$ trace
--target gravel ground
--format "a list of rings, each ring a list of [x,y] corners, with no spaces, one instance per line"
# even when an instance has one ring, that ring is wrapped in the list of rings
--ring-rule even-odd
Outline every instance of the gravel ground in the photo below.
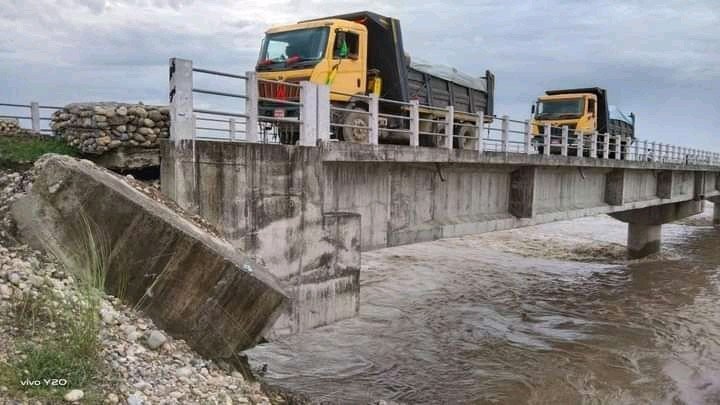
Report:
[[[105,296],[99,312],[102,324],[100,331],[102,375],[94,386],[87,388],[94,396],[80,390],[61,392],[65,402],[91,403],[154,404],[256,404],[285,403],[279,394],[267,395],[260,383],[246,381],[240,372],[232,370],[230,366],[205,359],[196,353],[183,341],[174,339],[155,327],[152,321],[113,297]],[[26,173],[0,173],[0,343],[0,367],[6,366],[17,356],[24,356],[17,348],[27,340],[38,340],[56,333],[56,326],[52,321],[40,325],[41,333],[34,335],[23,329],[30,326],[17,323],[16,303],[24,297],[52,296],[70,303],[76,302],[80,297],[77,284],[72,275],[47,255],[29,248],[15,237],[15,226],[8,214],[9,204],[30,185],[30,176]],[[26,398],[6,386],[0,386],[0,403],[47,403]],[[155,187],[145,185],[145,192],[155,194]]]

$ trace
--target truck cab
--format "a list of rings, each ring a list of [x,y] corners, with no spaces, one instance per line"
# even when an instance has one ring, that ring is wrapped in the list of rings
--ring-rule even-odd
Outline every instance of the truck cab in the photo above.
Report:
[[[534,114],[532,125],[532,131],[536,134],[542,134],[544,125],[549,125],[556,127],[568,126],[569,130],[575,133],[591,134],[597,130],[597,96],[590,93],[577,93],[573,94],[563,94],[542,96],[538,98],[532,110]]]
[[[315,83],[332,85],[331,100],[346,101],[351,97],[337,93],[358,94],[365,94],[367,81],[367,29],[364,25],[351,21],[339,19],[324,19],[271,28],[267,32],[262,44],[260,55],[256,68],[258,79],[293,82],[308,81]],[[260,97],[277,97],[279,94],[269,94],[273,90],[283,92],[291,100],[299,96],[299,91],[288,88],[282,89],[269,86],[260,86]]]

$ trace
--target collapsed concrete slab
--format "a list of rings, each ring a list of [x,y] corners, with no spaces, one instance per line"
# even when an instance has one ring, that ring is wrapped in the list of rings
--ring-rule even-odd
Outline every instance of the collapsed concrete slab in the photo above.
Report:
[[[56,155],[46,155],[35,164],[36,177],[31,190],[13,205],[12,210],[20,231],[30,243],[52,251],[64,261],[87,266],[89,249],[96,251],[107,274],[106,289],[140,308],[171,336],[184,339],[201,354],[215,358],[229,358],[236,352],[253,346],[271,327],[288,302],[288,297],[276,279],[251,257],[240,253],[229,243],[214,234],[211,228],[205,228],[129,184],[122,178],[87,161]]]

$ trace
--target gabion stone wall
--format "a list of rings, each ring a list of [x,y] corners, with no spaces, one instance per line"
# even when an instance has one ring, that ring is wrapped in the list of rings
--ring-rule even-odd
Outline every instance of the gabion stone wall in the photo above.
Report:
[[[19,132],[20,128],[16,121],[12,120],[8,120],[0,119],[0,135],[14,135]]]
[[[100,154],[127,145],[138,147],[157,148],[159,138],[169,138],[169,112],[168,107],[139,104],[129,104],[110,102],[100,103],[78,103],[68,105],[54,113],[51,126],[55,133],[65,139],[68,144],[78,149],[83,153],[94,154]]]

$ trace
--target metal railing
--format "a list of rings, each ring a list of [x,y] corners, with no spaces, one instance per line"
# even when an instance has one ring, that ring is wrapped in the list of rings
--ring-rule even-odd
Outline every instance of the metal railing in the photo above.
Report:
[[[170,62],[170,91],[171,139],[204,139],[222,141],[231,141],[315,145],[320,137],[317,132],[318,128],[317,100],[323,97],[329,98],[328,94],[318,95],[318,86],[307,82],[295,83],[262,79],[257,77],[255,72],[248,72],[243,75],[193,67],[192,61],[174,58]],[[195,107],[194,94],[208,95],[228,99],[242,100],[243,104],[241,108],[234,110]],[[242,92],[232,92],[196,87],[195,73],[233,80],[231,88],[244,88]],[[329,126],[329,114],[324,125]],[[236,85],[238,81],[245,82],[240,86]]]
[[[490,152],[600,159],[647,161],[681,164],[720,165],[720,153],[595,132],[591,133],[579,131],[569,127],[533,126],[530,121],[512,119],[507,116],[487,116],[482,113],[456,111],[453,106],[443,107],[421,105],[417,100],[401,101],[382,98],[375,95],[354,94],[332,91],[332,99],[345,99],[344,103],[332,102],[329,86],[303,82],[274,81],[258,78],[253,71],[243,75],[193,68],[192,61],[173,58],[170,62],[171,139],[204,139],[292,144],[307,146],[315,146],[324,141],[337,140],[376,145],[382,143],[403,143],[412,147],[424,147],[473,150],[482,153]],[[229,92],[194,87],[193,77],[195,73],[218,76],[244,81],[244,92]],[[243,100],[244,106],[239,112],[193,107],[193,93]],[[198,136],[198,131],[210,131],[221,135],[209,137]]]
[[[30,104],[0,103],[0,120],[15,120],[21,128],[29,129],[35,132],[52,135],[52,130],[49,123],[52,121],[52,112],[62,109],[62,107],[45,105],[42,105],[37,102],[31,102]]]

